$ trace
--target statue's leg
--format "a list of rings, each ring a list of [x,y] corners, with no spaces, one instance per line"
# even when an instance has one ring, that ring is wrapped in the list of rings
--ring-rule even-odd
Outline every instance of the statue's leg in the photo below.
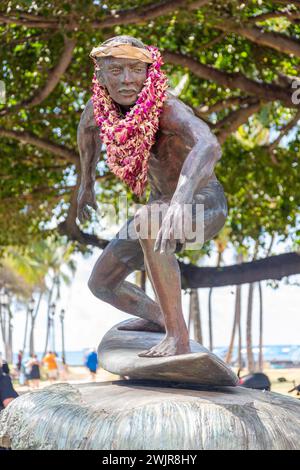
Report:
[[[150,349],[139,354],[140,356],[149,357],[169,356],[171,355],[184,354],[190,352],[188,333],[186,325],[183,316],[181,298],[181,281],[179,268],[175,255],[167,255],[154,252],[155,240],[152,233],[148,238],[140,238],[140,242],[144,252],[145,260],[145,264],[150,274],[150,278],[160,306],[163,313],[166,327],[166,335],[160,343]],[[211,183],[205,188],[201,192],[195,202],[204,204],[204,242],[216,235],[223,226],[225,222],[227,213],[227,205],[223,190],[220,184],[216,181]],[[154,212],[149,210],[150,204],[146,210],[142,209],[138,214],[136,218],[136,224],[149,224],[149,214],[152,218]]]
[[[88,283],[90,289],[96,297],[129,314],[141,317],[141,319],[133,320],[121,329],[151,331],[165,331],[163,317],[159,305],[144,293],[145,292],[137,286],[124,280],[130,273],[143,267],[144,256],[138,239],[133,240],[127,239],[121,239],[117,237],[112,240],[102,253],[96,263],[93,270]]]
[[[178,263],[174,254],[171,255],[161,254],[154,251],[155,238],[158,233],[153,233],[153,226],[152,233],[145,237],[140,237],[140,243],[144,252],[145,264],[151,282],[160,306],[164,316],[166,331],[166,336],[159,344],[147,351],[143,351],[139,356],[151,357],[166,356],[189,353],[190,351],[188,331],[183,317],[181,297],[181,278]],[[139,210],[136,216],[136,224],[140,227],[146,226],[151,227],[151,218],[155,217],[155,213],[159,213],[158,201],[157,200],[151,208],[151,204]]]

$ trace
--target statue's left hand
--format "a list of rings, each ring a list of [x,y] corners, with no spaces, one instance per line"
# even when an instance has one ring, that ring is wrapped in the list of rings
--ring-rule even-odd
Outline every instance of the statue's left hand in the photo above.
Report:
[[[184,210],[184,204],[174,203],[169,206],[169,207],[163,220],[155,242],[154,251],[169,255],[175,252],[176,248],[177,242],[183,243],[185,242],[184,231],[184,222],[186,219],[186,214]]]

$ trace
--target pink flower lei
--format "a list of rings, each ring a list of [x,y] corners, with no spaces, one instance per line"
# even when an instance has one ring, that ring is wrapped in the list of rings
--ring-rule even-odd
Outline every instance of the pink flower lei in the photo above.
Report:
[[[158,49],[152,46],[147,46],[154,60],[148,68],[148,74],[135,105],[127,113],[123,119],[118,109],[105,88],[99,84],[94,73],[93,80],[93,103],[95,120],[100,129],[100,138],[106,146],[108,166],[114,174],[127,184],[136,195],[141,196],[146,188],[147,180],[148,162],[151,148],[155,141],[155,136],[159,126],[159,116],[162,111],[163,104],[166,99],[167,81],[167,77],[161,69],[163,63],[161,55]]]

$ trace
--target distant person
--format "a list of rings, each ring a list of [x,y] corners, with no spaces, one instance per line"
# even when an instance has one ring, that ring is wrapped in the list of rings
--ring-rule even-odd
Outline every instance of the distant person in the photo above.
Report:
[[[8,368],[6,361],[2,360],[1,353],[0,356],[0,410],[1,410],[7,407],[14,399],[18,397],[18,393],[14,390],[11,379],[7,372]]]
[[[29,369],[28,378],[30,387],[35,388],[39,388],[41,375],[40,377],[40,363],[38,359],[36,354],[33,354],[28,361],[26,365]]]
[[[18,379],[20,387],[21,386],[22,386],[26,385],[26,381],[25,366],[22,361],[22,363],[20,369]]]
[[[58,368],[55,354],[51,351],[48,351],[48,352],[44,357],[42,360],[43,364],[45,364],[46,365],[48,378],[51,382],[54,382],[58,377]]]
[[[96,380],[96,375],[98,364],[98,357],[95,349],[93,349],[86,355],[85,365],[88,369],[91,375],[92,382]]]
[[[68,377],[68,371],[69,373],[68,367],[66,363],[65,357],[63,355],[61,359],[56,352],[55,354],[56,356],[56,360],[58,367],[59,380],[66,381]]]
[[[10,371],[9,366],[6,360],[1,358],[3,357],[1,355],[0,360],[0,366],[2,370],[2,372],[8,375],[9,375]]]
[[[16,367],[18,372],[22,371],[21,370],[23,357],[23,351],[21,350],[19,350],[17,357],[17,362]]]

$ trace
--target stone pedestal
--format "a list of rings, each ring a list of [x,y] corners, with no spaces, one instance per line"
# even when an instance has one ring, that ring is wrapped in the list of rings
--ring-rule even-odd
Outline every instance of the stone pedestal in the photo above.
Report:
[[[134,450],[141,449],[152,450],[250,449],[300,449],[299,431],[300,427],[300,401],[274,393],[256,391],[239,387],[222,387],[209,390],[201,390],[191,387],[171,384],[167,387],[159,384],[144,384],[139,382],[117,381],[119,382],[96,383],[77,385],[59,384],[50,386],[42,390],[25,394],[14,401],[0,415],[0,445],[9,445],[14,449],[77,449]]]

